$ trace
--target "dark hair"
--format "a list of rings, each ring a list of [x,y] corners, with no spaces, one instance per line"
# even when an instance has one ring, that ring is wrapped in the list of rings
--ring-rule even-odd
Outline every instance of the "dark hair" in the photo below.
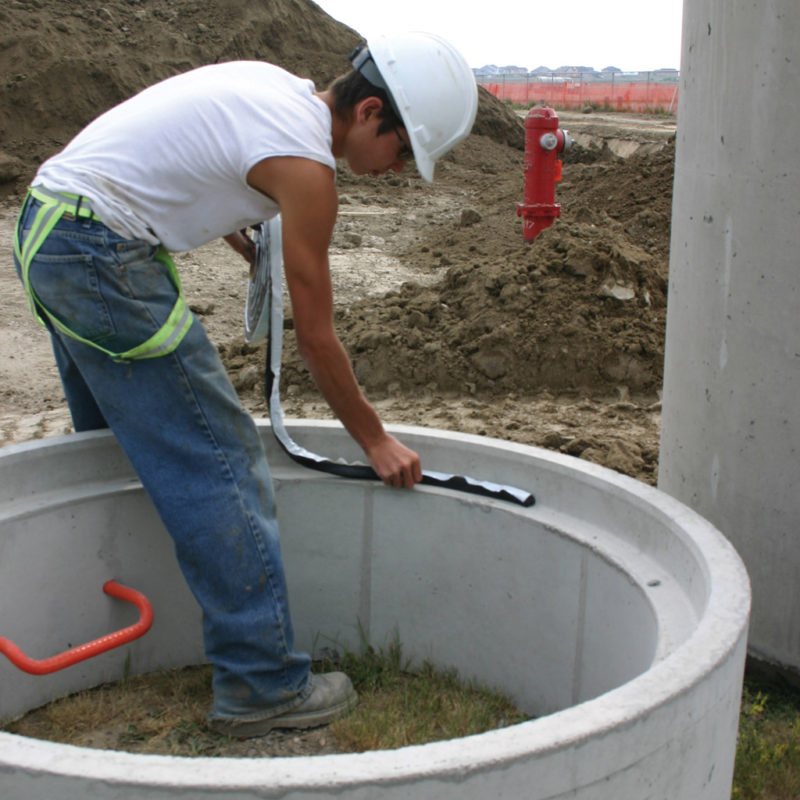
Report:
[[[372,84],[358,71],[354,70],[335,79],[329,87],[334,97],[334,114],[343,119],[348,119],[355,105],[369,97],[378,97],[384,105],[378,115],[381,121],[378,131],[379,135],[400,127],[404,127],[403,121],[395,112],[387,92],[383,89]]]

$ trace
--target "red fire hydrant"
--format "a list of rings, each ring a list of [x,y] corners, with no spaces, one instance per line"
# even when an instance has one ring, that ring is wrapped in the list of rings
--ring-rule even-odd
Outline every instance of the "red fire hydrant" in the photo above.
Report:
[[[555,202],[555,183],[561,180],[562,163],[558,158],[559,154],[570,147],[571,141],[567,133],[559,129],[557,113],[551,108],[532,108],[526,118],[525,158],[524,167],[524,202],[517,205],[517,215],[523,217],[523,233],[525,242],[530,243],[561,214],[561,205]]]

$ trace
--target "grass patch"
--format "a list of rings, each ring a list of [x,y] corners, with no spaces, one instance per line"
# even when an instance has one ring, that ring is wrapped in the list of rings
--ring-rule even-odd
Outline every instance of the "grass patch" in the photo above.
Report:
[[[732,799],[737,800],[797,800],[800,796],[800,692],[782,683],[748,675],[743,690]]]
[[[4,728],[11,733],[85,747],[140,753],[190,756],[272,757],[387,749],[471,735],[523,721],[524,717],[504,695],[460,680],[455,670],[440,670],[427,662],[412,670],[396,639],[385,650],[366,647],[360,656],[351,653],[315,662],[314,671],[344,670],[351,678],[361,698],[355,712],[328,727],[305,732],[278,730],[256,740],[234,740],[214,733],[205,728],[205,716],[211,703],[211,670],[208,665],[161,671],[108,684],[60,699],[30,712]]]
[[[343,659],[324,664],[324,670],[341,669],[349,675],[359,695],[359,704],[353,713],[331,724],[331,732],[347,752],[362,752],[368,750],[391,749],[472,735],[518,723],[527,719],[504,694],[473,683],[462,681],[455,670],[439,670],[426,660],[419,669],[412,669],[403,657],[400,644],[396,639],[384,650],[367,647],[359,657],[348,652]]]
[[[183,756],[219,755],[225,740],[205,729],[204,720],[211,698],[211,670],[207,665],[158,672],[122,680],[64,697],[28,713],[25,717],[7,726],[6,731],[26,736],[85,747]]]

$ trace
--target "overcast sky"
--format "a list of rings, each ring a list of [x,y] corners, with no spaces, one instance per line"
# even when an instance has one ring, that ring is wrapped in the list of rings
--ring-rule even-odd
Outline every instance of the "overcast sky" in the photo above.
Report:
[[[563,65],[580,65],[599,69],[612,65],[626,71],[680,67],[681,24],[683,0],[556,0],[548,3],[541,0],[506,0],[479,4],[441,0],[314,0],[331,16],[367,37],[374,33],[419,30],[437,33],[449,40],[463,53],[472,68],[478,68],[487,64],[512,65],[533,69],[541,65],[554,69]]]

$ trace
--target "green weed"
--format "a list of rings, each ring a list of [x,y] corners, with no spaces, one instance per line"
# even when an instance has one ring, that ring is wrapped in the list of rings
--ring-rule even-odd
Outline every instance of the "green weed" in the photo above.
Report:
[[[320,670],[339,669],[349,674],[359,695],[359,704],[353,713],[331,724],[331,731],[343,750],[351,752],[394,748],[466,736],[523,722],[526,718],[505,695],[470,681],[462,681],[455,670],[441,670],[426,660],[416,669],[404,657],[399,639],[396,635],[385,648],[363,647],[360,655],[350,653],[320,666]]]
[[[369,749],[386,749],[464,736],[521,721],[525,719],[504,696],[460,680],[454,670],[439,670],[428,662],[413,670],[396,636],[385,649],[369,647],[362,631],[361,655],[347,653],[315,662],[314,671],[343,670],[351,677],[361,697],[356,712],[332,725],[329,732],[292,732],[287,736],[271,735],[278,748],[282,740],[305,744],[281,755],[314,754],[324,738],[330,752],[358,752]],[[205,727],[205,714],[211,702],[211,671],[208,665],[163,671],[126,679],[59,699],[30,713],[5,729],[23,735],[87,747],[186,756],[257,755],[263,751],[262,745],[253,746],[214,734]]]
[[[797,800],[800,796],[800,693],[785,685],[747,676],[743,692],[732,796],[733,800]]]

